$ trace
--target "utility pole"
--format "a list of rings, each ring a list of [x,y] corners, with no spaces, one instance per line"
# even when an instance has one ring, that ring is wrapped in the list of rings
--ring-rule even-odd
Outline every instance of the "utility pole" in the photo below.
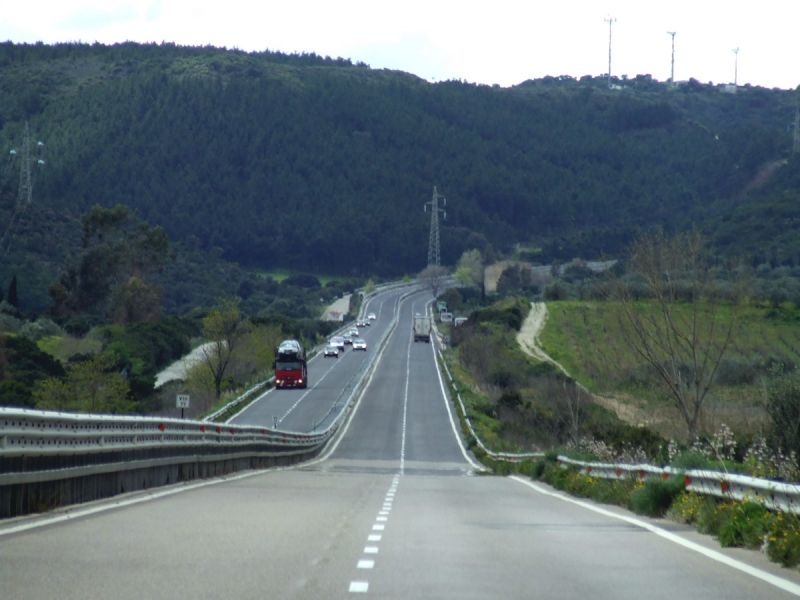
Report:
[[[733,49],[733,53],[735,54],[735,61],[734,82],[734,86],[738,88],[738,53],[739,55],[740,48],[736,47],[738,48]]]
[[[440,265],[440,245],[439,222],[439,213],[441,212],[444,219],[446,219],[446,213],[443,207],[446,206],[446,198],[439,193],[435,185],[433,191],[432,200],[425,203],[424,208],[427,212],[429,205],[431,208],[431,215],[429,241],[428,256],[427,266],[436,266]]]
[[[618,20],[610,16],[604,19],[608,23],[609,29],[608,54],[608,84],[611,88],[611,77],[612,55],[612,24]]]
[[[674,75],[675,53],[675,39],[676,31],[669,31],[667,32],[671,37],[671,43],[672,47],[671,56],[671,73],[669,81],[672,84],[674,84]]]
[[[45,161],[40,156],[44,146],[43,142],[39,141],[36,142],[37,154],[40,155],[35,158],[32,156],[31,145],[30,130],[28,122],[26,122],[22,146],[20,153],[15,149],[11,149],[10,153],[12,157],[20,156],[21,160],[18,193],[17,201],[10,220],[5,230],[0,238],[0,252],[2,252],[4,244],[11,231],[15,221],[19,214],[32,204],[33,195],[32,172],[31,167],[34,162],[39,165],[44,165]]]

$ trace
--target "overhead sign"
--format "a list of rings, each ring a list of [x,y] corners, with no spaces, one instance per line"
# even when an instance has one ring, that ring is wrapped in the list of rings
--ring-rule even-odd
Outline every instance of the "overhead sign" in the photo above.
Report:
[[[190,404],[190,394],[176,394],[176,408],[189,408]]]

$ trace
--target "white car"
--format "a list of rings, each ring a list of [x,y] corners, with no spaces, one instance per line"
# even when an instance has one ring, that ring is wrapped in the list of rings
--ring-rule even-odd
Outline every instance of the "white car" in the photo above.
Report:
[[[330,356],[338,358],[340,351],[339,346],[332,343],[329,343],[325,348],[323,352],[324,357],[328,357]]]
[[[361,338],[355,338],[352,343],[353,349],[354,351],[359,350],[367,351],[367,344],[365,340]]]
[[[376,314],[373,312],[372,312],[367,315],[367,319],[370,321],[378,319],[377,318]]]
[[[356,327],[352,327],[347,333],[347,335],[349,335],[354,338],[358,337],[359,336],[359,332],[357,328]]]
[[[344,337],[340,336],[336,336],[332,338],[331,338],[329,343],[339,348],[340,352],[345,350],[345,342]]]

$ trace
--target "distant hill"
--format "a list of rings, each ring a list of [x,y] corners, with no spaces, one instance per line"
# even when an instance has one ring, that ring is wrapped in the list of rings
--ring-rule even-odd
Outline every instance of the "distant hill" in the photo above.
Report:
[[[451,81],[432,84],[410,75],[316,56],[127,43],[112,46],[67,44],[53,46],[0,44],[0,148],[19,146],[25,121],[45,144],[47,165],[35,176],[35,203],[53,222],[28,220],[15,231],[15,250],[0,263],[0,283],[34,259],[25,250],[44,242],[60,247],[44,256],[69,253],[69,239],[50,239],[61,221],[73,222],[92,205],[126,204],[148,223],[162,226],[173,239],[207,251],[218,247],[225,258],[258,268],[284,267],[329,273],[395,275],[420,270],[427,256],[428,222],[423,207],[436,184],[449,200],[442,235],[444,262],[454,262],[465,248],[492,246],[504,252],[520,242],[542,248],[542,261],[617,254],[638,229],[656,224],[679,229],[694,223],[707,228],[724,252],[759,250],[762,243],[778,244],[776,260],[795,260],[797,251],[783,251],[798,238],[779,240],[780,223],[758,208],[767,202],[781,221],[798,219],[798,160],[790,161],[758,188],[747,188],[765,165],[789,157],[795,92],[744,87],[734,94],[694,81],[673,88],[644,76],[615,82],[623,89],[609,89],[604,78],[545,78],[506,89]],[[18,162],[0,160],[0,223],[6,223],[14,207],[18,183]]]

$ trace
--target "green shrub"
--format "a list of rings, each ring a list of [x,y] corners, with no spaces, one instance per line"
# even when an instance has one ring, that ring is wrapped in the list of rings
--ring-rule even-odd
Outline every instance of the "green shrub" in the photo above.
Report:
[[[731,517],[733,509],[733,503],[726,501],[714,501],[703,503],[700,508],[697,518],[697,528],[699,532],[712,535],[717,536],[727,522]]]
[[[667,516],[676,521],[688,524],[693,524],[697,522],[701,511],[705,505],[710,503],[715,505],[716,501],[710,497],[686,491],[676,497],[667,512]]]
[[[719,540],[722,546],[742,546],[757,549],[761,547],[774,519],[774,514],[760,504],[752,502],[737,502],[732,508],[729,519],[723,523],[719,533]]]
[[[777,513],[772,521],[768,532],[767,553],[770,559],[787,567],[792,567],[800,564],[800,517],[792,514]]]
[[[648,479],[644,486],[634,491],[630,497],[630,505],[635,512],[649,516],[663,516],[670,507],[672,503],[684,489],[682,476],[674,476],[666,480],[656,479]]]

